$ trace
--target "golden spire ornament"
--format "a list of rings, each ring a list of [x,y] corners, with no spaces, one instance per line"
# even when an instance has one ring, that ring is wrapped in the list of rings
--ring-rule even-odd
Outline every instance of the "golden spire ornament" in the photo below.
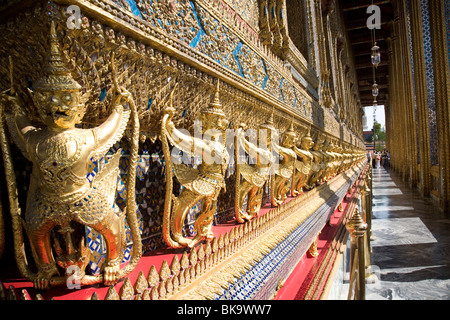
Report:
[[[40,91],[52,91],[60,90],[71,91],[80,90],[81,86],[74,80],[70,72],[64,64],[61,53],[56,32],[55,22],[51,20],[50,41],[50,48],[44,67],[44,76],[33,82],[33,89]]]

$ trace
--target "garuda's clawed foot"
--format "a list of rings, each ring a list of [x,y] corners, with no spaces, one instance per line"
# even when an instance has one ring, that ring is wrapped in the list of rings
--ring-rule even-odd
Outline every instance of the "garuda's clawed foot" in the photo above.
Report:
[[[39,265],[39,270],[36,277],[33,281],[34,287],[37,289],[41,290],[45,290],[49,288],[50,286],[50,281],[53,276],[59,274],[57,267],[55,263],[49,263],[51,264]]]
[[[120,266],[120,262],[114,261],[109,261],[105,267],[103,272],[104,276],[104,282],[105,286],[108,286],[116,284],[119,279]]]

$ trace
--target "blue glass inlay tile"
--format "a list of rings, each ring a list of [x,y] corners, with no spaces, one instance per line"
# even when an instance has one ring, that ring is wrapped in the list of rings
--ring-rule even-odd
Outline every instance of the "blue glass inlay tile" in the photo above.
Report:
[[[105,88],[104,87],[101,91],[99,98],[99,101],[104,101],[104,100],[106,97],[107,93],[107,89]]]
[[[197,34],[194,38],[189,44],[190,47],[195,48],[200,40],[205,34],[205,32],[198,17],[197,11],[196,11],[194,3],[191,1],[190,0],[190,4],[194,14],[194,16],[200,29]]]
[[[438,165],[438,155],[437,151],[438,145],[436,113],[435,94],[434,75],[433,64],[433,58],[431,40],[430,18],[429,15],[428,0],[420,0],[422,19],[422,24],[423,40],[425,61],[425,65],[427,89],[428,118],[429,122],[430,144],[430,149],[431,165]]]
[[[134,0],[127,0],[127,1],[130,6],[131,12],[135,15],[140,17],[141,19],[142,17],[142,16]]]
[[[243,72],[242,67],[239,60],[238,55],[243,45],[242,41],[241,43],[240,41],[234,50],[233,53],[233,55],[237,63],[240,73],[241,76],[244,77],[245,77]]]
[[[444,4],[445,16],[447,31],[447,42],[448,54],[449,70],[450,68],[450,0],[444,0]]]
[[[269,77],[267,73],[267,69],[266,64],[264,60],[262,60],[264,69],[265,75],[262,85],[262,89],[265,89],[267,82],[269,79]]]

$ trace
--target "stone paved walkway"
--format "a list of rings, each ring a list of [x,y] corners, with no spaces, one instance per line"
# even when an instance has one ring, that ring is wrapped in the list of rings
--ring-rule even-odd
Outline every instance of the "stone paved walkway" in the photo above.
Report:
[[[373,169],[373,213],[372,228],[374,239],[371,243],[372,249],[371,260],[372,270],[375,276],[372,277],[373,283],[366,284],[366,300],[372,300],[386,299],[391,300],[450,300],[450,214],[441,212],[431,204],[431,200],[422,198],[417,190],[410,189],[399,177],[385,169]]]

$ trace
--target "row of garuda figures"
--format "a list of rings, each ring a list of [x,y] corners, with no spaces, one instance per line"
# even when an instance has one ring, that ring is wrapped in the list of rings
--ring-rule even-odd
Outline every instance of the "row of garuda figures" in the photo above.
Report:
[[[139,141],[139,119],[132,95],[123,87],[118,85],[112,53],[111,66],[115,93],[108,118],[99,126],[88,129],[78,128],[86,109],[84,92],[64,64],[53,24],[50,33],[50,50],[44,65],[43,76],[33,82],[33,90],[29,92],[43,124],[37,125],[28,119],[24,103],[14,86],[11,66],[11,88],[1,94],[0,115],[0,137],[8,190],[16,262],[22,275],[40,289],[67,284],[68,279],[80,286],[98,283],[114,284],[134,269],[143,253],[137,218],[135,201],[127,201],[126,210],[119,215],[113,210],[121,150],[111,156],[106,166],[90,181],[86,178],[92,159],[103,157],[113,145],[129,132],[131,148],[127,179],[127,199],[135,197],[135,183]],[[201,113],[203,129],[201,138],[193,137],[175,127],[172,120],[175,110],[171,105],[164,110],[161,122],[161,138],[166,164],[166,192],[163,222],[163,238],[171,248],[192,247],[200,241],[211,239],[213,235],[211,229],[219,193],[225,186],[224,178],[229,161],[224,134],[229,125],[219,99],[219,85],[212,101]],[[235,135],[236,144],[256,159],[253,163],[236,163],[238,183],[236,183],[236,221],[241,222],[249,220],[258,214],[262,199],[262,188],[271,175],[271,202],[278,207],[284,200],[290,187],[293,195],[300,193],[303,187],[310,188],[352,165],[356,156],[337,152],[318,143],[314,144],[308,134],[301,140],[301,148],[296,147],[297,138],[292,126],[283,135],[280,146],[271,120],[260,127],[270,131],[265,140],[267,148],[257,146],[245,138],[244,127],[239,128]],[[82,238],[78,246],[73,243],[73,222],[90,227],[102,235],[106,244],[106,259],[99,275],[89,275],[85,272],[90,252]],[[17,195],[18,191],[11,152],[7,137],[8,132],[24,155],[33,165],[27,196],[26,211],[22,215]],[[184,237],[182,231],[188,210],[202,199],[202,209],[194,224],[196,235],[193,239]],[[175,161],[175,148],[189,155],[201,155],[202,163],[196,167]],[[131,259],[125,267],[121,265],[126,244],[125,219],[130,227],[133,244]],[[29,268],[23,232],[27,235],[36,268]],[[172,191],[172,173],[184,188],[176,198]],[[247,211],[243,211],[243,202],[247,195]],[[131,130],[125,130],[131,124]]]
[[[278,207],[285,201],[289,193],[293,197],[317,186],[351,167],[355,162],[363,157],[363,152],[344,152],[343,148],[334,145],[327,140],[323,143],[318,138],[315,144],[309,132],[299,141],[292,121],[289,128],[280,137],[273,121],[273,113],[265,123],[261,124],[257,130],[246,130],[246,125],[241,123],[237,130],[227,129],[229,123],[221,105],[219,94],[219,81],[217,87],[212,101],[201,112],[202,136],[194,137],[187,131],[177,129],[172,121],[175,111],[171,101],[169,107],[165,109],[161,124],[161,137],[166,163],[166,197],[163,221],[163,236],[167,244],[172,248],[192,247],[204,239],[209,240],[213,238],[212,223],[217,207],[217,201],[220,191],[225,188],[225,172],[232,156],[235,162],[235,220],[239,223],[244,223],[258,216],[262,203],[265,184],[270,183],[270,199],[272,207]],[[202,199],[202,209],[194,223],[195,236],[191,239],[183,236],[184,222],[190,208]],[[183,187],[178,197],[172,196],[172,172]],[[200,158],[200,164],[196,167],[189,165],[195,158]],[[233,141],[230,153],[229,140]],[[180,161],[181,157],[188,161]]]

